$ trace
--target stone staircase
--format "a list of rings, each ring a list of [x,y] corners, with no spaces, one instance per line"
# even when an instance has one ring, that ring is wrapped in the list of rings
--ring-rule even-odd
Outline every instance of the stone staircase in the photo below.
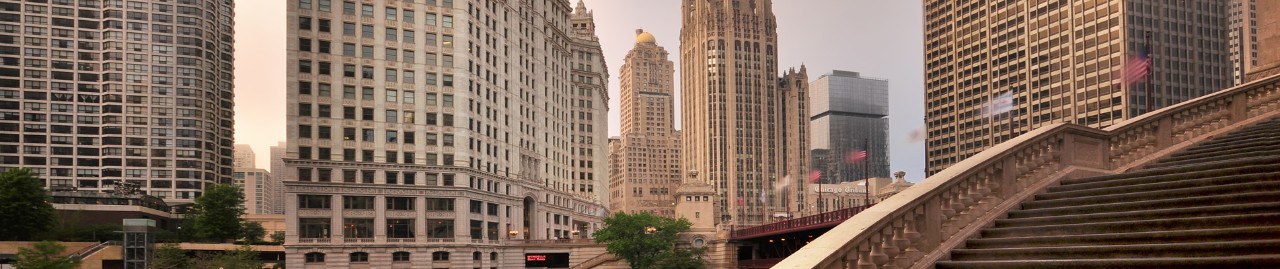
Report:
[[[1058,186],[1051,186],[1008,212],[1006,218],[998,219],[958,247],[950,251],[950,257],[936,262],[937,268],[1280,268],[1280,119],[1273,118],[1200,143],[1129,172],[1112,175],[1062,180]]]

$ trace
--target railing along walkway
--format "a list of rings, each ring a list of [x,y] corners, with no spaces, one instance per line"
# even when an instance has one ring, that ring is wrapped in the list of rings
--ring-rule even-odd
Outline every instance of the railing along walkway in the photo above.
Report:
[[[995,146],[962,161],[853,217],[806,245],[773,268],[929,268],[952,249],[983,227],[1044,188],[1066,178],[1075,178],[1124,172],[1216,135],[1222,134],[1246,125],[1280,115],[1280,74],[1217,92],[1136,117],[1103,130],[1063,123],[1042,127]]]
[[[805,230],[817,228],[829,227],[837,225],[869,207],[867,206],[858,206],[819,214],[756,226],[740,229],[734,229],[731,235],[731,239],[736,240],[741,240]]]

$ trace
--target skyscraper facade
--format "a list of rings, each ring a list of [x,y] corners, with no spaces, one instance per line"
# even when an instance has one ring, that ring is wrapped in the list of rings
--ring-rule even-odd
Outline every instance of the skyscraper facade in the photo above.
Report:
[[[887,137],[888,133],[888,80],[862,77],[859,73],[839,70],[835,70],[831,73],[820,77],[809,84],[810,126],[811,169],[819,171],[821,176],[816,181],[826,184],[856,181],[866,178],[888,178],[890,174],[889,170]]]
[[[679,160],[680,139],[674,125],[674,65],[664,47],[656,45],[656,38],[650,33],[637,29],[636,43],[624,59],[619,78],[620,82],[621,132],[620,137],[610,140],[610,210],[630,213],[647,212],[666,217],[675,217],[674,192],[682,184]]]
[[[1258,64],[1257,50],[1258,46],[1257,33],[1257,0],[1231,0],[1229,4],[1230,14],[1230,23],[1229,42],[1232,67],[1232,73],[1233,85],[1245,83],[1245,76]]]
[[[272,179],[269,171],[255,166],[256,155],[250,146],[246,144],[235,144],[234,149],[234,168],[232,178],[234,183],[240,186],[245,197],[244,206],[247,214],[274,214],[275,206],[280,196],[276,193],[278,185],[274,184],[280,180]]]
[[[30,167],[49,187],[73,187],[83,191],[109,190],[120,181],[137,183],[141,191],[164,199],[171,204],[191,203],[209,183],[231,183],[233,122],[233,0],[125,1],[53,1],[0,2],[0,78],[0,168]]]
[[[270,147],[270,168],[269,172],[273,173],[278,176],[272,178],[271,183],[273,186],[273,190],[272,195],[277,197],[270,206],[272,210],[272,214],[284,214],[285,210],[284,199],[285,195],[283,183],[285,179],[278,175],[283,175],[285,170],[284,161],[288,147],[286,142],[277,142],[279,143],[275,146]]]
[[[680,57],[681,57],[682,134],[681,169],[698,171],[719,193],[716,205],[717,224],[753,225],[769,222],[774,214],[795,214],[804,212],[803,184],[808,160],[808,113],[805,104],[807,97],[807,77],[805,68],[790,70],[780,78],[777,63],[777,27],[770,0],[683,0]]]
[[[235,144],[233,148],[233,168],[256,168],[256,155],[249,144]]]
[[[1109,126],[1149,111],[1203,95],[1232,85],[1228,43],[1228,1],[1182,1],[1178,4],[1154,0],[1042,1],[1036,0],[964,2],[929,0],[925,2],[925,75],[927,139],[927,173],[931,175],[976,153],[1038,127],[1064,122],[1100,127]],[[1141,62],[1144,54],[1150,63],[1145,75],[1126,81],[1124,68],[1128,62]],[[989,110],[992,103],[1012,103],[1011,109]],[[1007,93],[1010,98],[997,98]]]
[[[567,0],[514,2],[434,0],[395,1],[288,0],[288,39],[287,150],[284,160],[286,223],[288,264],[348,267],[361,262],[378,269],[400,264],[416,267],[521,267],[525,259],[512,239],[585,238],[601,226],[605,211],[597,194],[604,193],[605,148],[604,143],[607,75],[589,12],[580,4],[575,10]]]

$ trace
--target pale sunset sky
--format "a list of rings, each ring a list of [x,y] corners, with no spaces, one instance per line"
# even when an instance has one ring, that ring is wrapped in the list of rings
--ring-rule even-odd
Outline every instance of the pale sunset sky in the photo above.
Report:
[[[890,158],[892,171],[907,171],[907,180],[919,182],[924,176],[924,143],[908,140],[910,131],[923,127],[923,88],[922,7],[920,1],[850,0],[774,0],[774,11],[778,21],[780,68],[791,68],[806,64],[811,81],[835,69],[859,72],[865,77],[883,78],[889,80]],[[236,2],[235,140],[237,144],[251,144],[258,157],[256,163],[259,168],[269,168],[269,147],[285,139],[285,0],[241,0]],[[618,79],[616,73],[621,69],[622,59],[634,43],[635,29],[642,28],[656,36],[657,44],[668,49],[677,65],[675,81],[679,82],[679,62],[680,0],[585,0],[587,8],[594,11],[597,34],[600,38],[610,73],[610,136],[618,135]]]

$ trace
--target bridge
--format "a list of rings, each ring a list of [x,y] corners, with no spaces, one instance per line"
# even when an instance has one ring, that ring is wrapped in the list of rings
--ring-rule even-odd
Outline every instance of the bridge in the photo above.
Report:
[[[738,256],[738,268],[769,268],[807,244],[815,238],[869,207],[870,206],[858,206],[772,223],[739,229],[735,229],[731,232],[730,239],[739,243]]]

